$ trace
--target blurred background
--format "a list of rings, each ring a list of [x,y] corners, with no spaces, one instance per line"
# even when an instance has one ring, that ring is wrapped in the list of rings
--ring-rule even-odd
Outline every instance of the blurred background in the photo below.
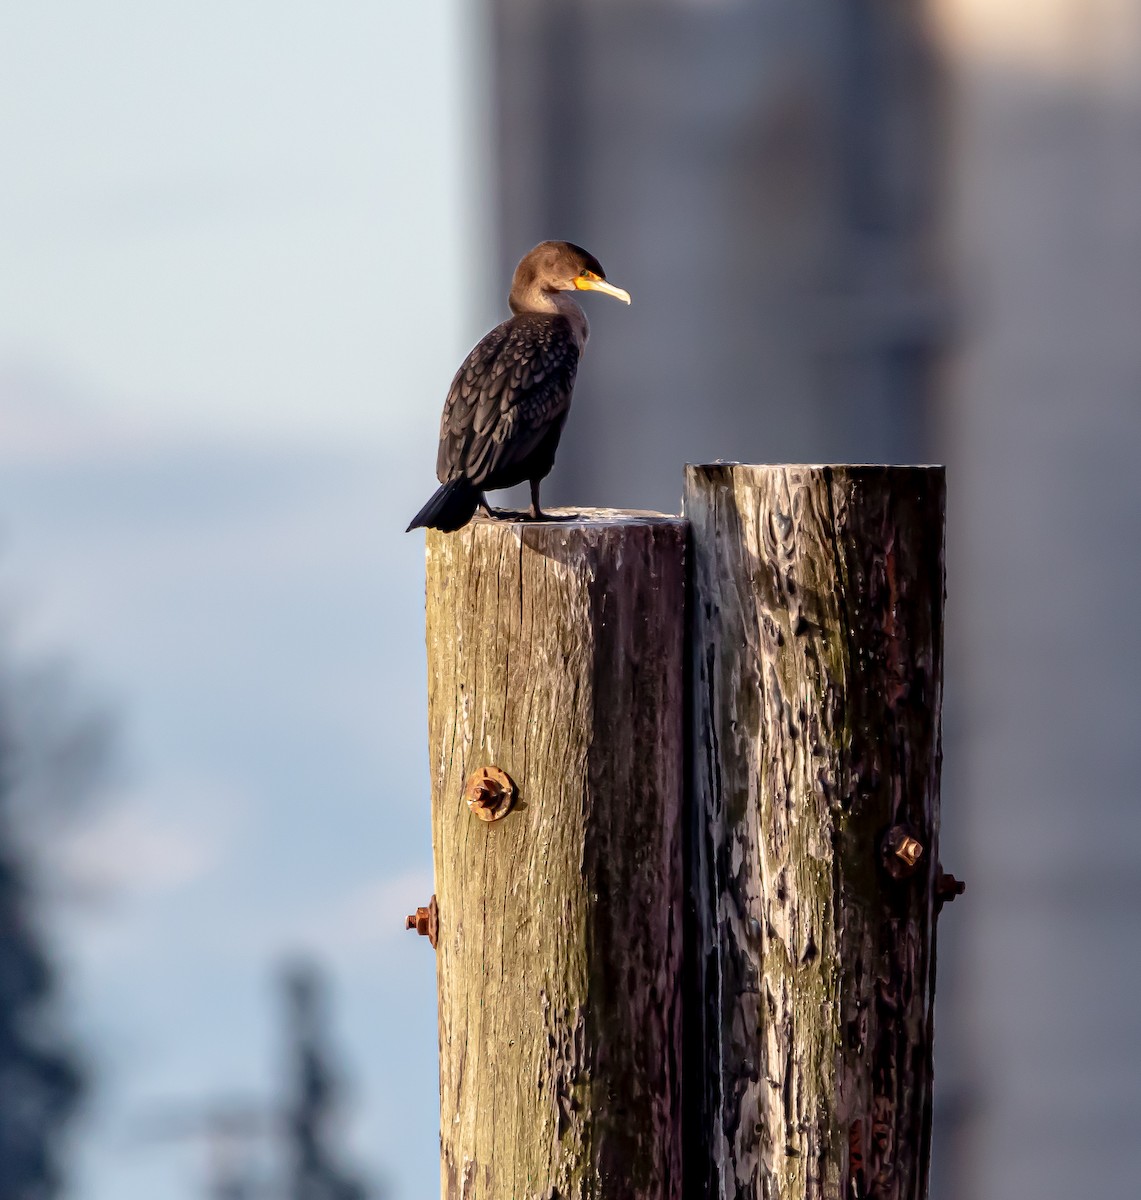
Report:
[[[502,316],[513,262],[538,239],[564,236],[594,251],[634,305],[591,304],[592,337],[549,500],[676,509],[685,460],[947,462],[949,480],[943,862],[969,889],[941,919],[933,1198],[979,1200],[1134,1194],[1141,1169],[1141,815],[1137,779],[1141,471],[1141,0],[441,0],[433,4],[0,2],[0,1018],[0,1200],[422,1197],[438,1190],[434,990],[431,951],[402,922],[431,893],[422,625],[422,540],[401,531],[431,489],[439,408],[455,366],[478,336]]]

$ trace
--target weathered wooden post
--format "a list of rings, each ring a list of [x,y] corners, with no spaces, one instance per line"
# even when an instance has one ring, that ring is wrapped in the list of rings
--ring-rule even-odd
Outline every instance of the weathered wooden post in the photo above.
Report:
[[[566,522],[529,525],[476,521],[455,535],[428,533],[429,724],[437,911],[421,917],[437,936],[441,1095],[442,1194],[448,1200],[677,1200],[680,1195],[680,1012],[685,526],[678,518],[599,512]]]
[[[683,509],[691,525],[692,733],[686,1034],[686,1196],[739,1200],[866,1197],[919,1200],[926,1194],[930,1138],[934,921],[937,909],[943,587],[944,474],[942,468],[711,465],[687,468]]]

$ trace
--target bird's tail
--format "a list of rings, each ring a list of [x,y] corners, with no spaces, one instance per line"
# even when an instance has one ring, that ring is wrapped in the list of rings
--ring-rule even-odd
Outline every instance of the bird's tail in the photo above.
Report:
[[[433,528],[446,532],[452,532],[467,524],[474,515],[479,503],[481,491],[467,479],[457,478],[440,486],[409,524],[406,532],[420,527]]]

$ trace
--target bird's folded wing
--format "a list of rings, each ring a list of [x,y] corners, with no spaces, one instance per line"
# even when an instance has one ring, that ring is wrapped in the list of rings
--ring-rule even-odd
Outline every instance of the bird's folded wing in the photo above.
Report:
[[[478,343],[454,377],[443,412],[437,472],[442,482],[462,475],[478,485],[532,453],[551,429],[562,421],[569,406],[579,355],[568,321],[556,314],[523,314],[499,325]]]

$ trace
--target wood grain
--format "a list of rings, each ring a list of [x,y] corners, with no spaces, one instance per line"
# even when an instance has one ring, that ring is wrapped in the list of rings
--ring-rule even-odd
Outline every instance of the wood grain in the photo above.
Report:
[[[442,1194],[446,1200],[573,1200],[612,1197],[677,1200],[681,1189],[680,1124],[681,797],[683,784],[684,522],[654,515],[590,512],[569,523],[514,524],[477,521],[455,534],[428,533],[427,549],[429,720],[436,889],[439,908],[438,978],[441,1099]],[[519,789],[519,802],[505,818],[489,823],[474,819],[461,797],[468,774],[489,764],[503,768]]]
[[[686,1195],[737,1200],[866,1197],[918,1200],[926,1194],[930,1140],[935,942],[933,891],[938,851],[942,659],[944,480],[942,468],[717,465],[687,467],[684,510],[691,524],[691,686],[692,722],[686,1047]],[[913,875],[897,879],[901,860],[882,857],[885,834],[898,825],[913,833],[924,849]]]

